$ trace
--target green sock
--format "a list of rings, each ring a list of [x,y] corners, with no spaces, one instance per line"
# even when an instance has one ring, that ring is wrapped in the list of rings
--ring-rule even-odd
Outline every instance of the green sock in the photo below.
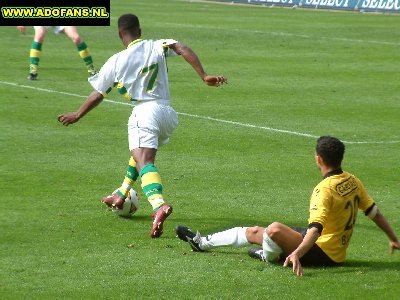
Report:
[[[38,70],[38,66],[41,54],[42,46],[42,44],[38,42],[33,41],[31,46],[30,53],[30,73],[33,74],[37,74]]]
[[[125,177],[122,185],[118,190],[117,194],[125,199],[128,195],[129,191],[139,175],[136,168],[136,163],[133,158],[132,156],[129,161],[129,163]]]
[[[78,45],[77,44],[77,49],[79,52],[80,57],[82,58],[89,72],[94,72],[95,70],[93,63],[93,60],[89,50],[85,42],[83,42]]]

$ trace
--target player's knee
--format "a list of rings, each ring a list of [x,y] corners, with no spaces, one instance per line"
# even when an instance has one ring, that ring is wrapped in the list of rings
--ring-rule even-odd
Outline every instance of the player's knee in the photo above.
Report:
[[[71,35],[70,38],[72,42],[76,45],[78,45],[82,43],[82,41],[79,35]]]
[[[37,29],[39,30],[36,30],[34,38],[34,41],[41,43],[43,43],[46,33],[47,32],[43,29],[44,30],[40,29]]]
[[[249,243],[256,244],[261,244],[262,242],[262,237],[264,230],[264,228],[259,226],[253,226],[255,227],[250,227],[246,229],[246,237]]]
[[[274,240],[278,237],[281,231],[281,224],[277,222],[273,222],[266,228],[266,232],[271,239]]]

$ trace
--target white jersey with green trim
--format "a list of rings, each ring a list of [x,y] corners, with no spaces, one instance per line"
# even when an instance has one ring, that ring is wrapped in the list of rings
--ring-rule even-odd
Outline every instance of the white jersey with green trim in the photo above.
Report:
[[[146,40],[138,39],[131,42],[126,49],[110,57],[100,70],[98,74],[88,79],[89,82],[95,90],[101,93],[105,96],[111,91],[112,87],[117,87],[118,91],[134,102],[139,101],[162,100],[169,102],[170,97],[166,57],[171,56],[176,56],[177,54],[167,46],[177,43],[174,39],[156,40]]]

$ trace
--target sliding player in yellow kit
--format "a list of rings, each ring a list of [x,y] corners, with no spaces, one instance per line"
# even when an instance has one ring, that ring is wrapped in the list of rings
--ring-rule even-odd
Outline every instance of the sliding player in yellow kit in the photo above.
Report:
[[[119,36],[126,49],[114,55],[104,64],[99,73],[88,79],[94,90],[77,112],[65,113],[59,116],[58,120],[67,126],[76,122],[92,109],[100,103],[113,87],[117,87],[118,91],[130,99],[134,106],[128,122],[128,138],[131,155],[127,172],[122,185],[116,192],[102,199],[106,205],[122,208],[124,202],[132,185],[140,175],[142,189],[153,209],[153,225],[149,235],[153,238],[158,238],[163,232],[163,224],[165,220],[172,212],[172,206],[164,202],[161,177],[154,163],[158,147],[167,143],[178,123],[177,114],[170,104],[170,97],[166,57],[181,55],[193,67],[205,84],[212,86],[218,86],[227,82],[223,76],[210,76],[206,74],[196,54],[188,47],[172,39],[156,40],[149,40],[141,39],[141,30],[138,17],[132,14],[121,15],[118,21]]]
[[[364,214],[374,221],[378,227],[384,231],[390,240],[389,244],[391,253],[396,249],[400,250],[400,242],[389,224],[367,192],[360,180],[353,175],[341,169],[341,163],[344,155],[345,145],[335,137],[323,136],[318,139],[316,149],[316,163],[324,179],[315,187],[311,197],[309,210],[308,229],[292,227],[276,222],[272,223],[266,228],[257,226],[253,227],[237,227],[203,237],[199,232],[195,233],[185,226],[177,226],[176,231],[179,238],[189,243],[193,251],[202,251],[221,246],[243,246],[251,244],[262,245],[262,249],[249,249],[249,255],[260,260],[268,261],[281,260],[286,267],[290,262],[293,266],[293,271],[299,276],[303,275],[302,265],[311,266],[334,266],[344,263],[347,249],[352,235],[358,210],[362,210]]]

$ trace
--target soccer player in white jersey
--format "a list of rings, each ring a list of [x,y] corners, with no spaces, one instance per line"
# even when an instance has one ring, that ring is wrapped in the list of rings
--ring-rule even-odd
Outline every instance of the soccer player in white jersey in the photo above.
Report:
[[[316,149],[316,163],[324,178],[315,188],[311,197],[309,210],[308,229],[287,226],[277,222],[270,224],[267,228],[259,227],[236,227],[202,237],[199,232],[195,233],[185,226],[176,226],[176,232],[178,237],[189,244],[194,251],[202,251],[221,246],[243,246],[251,244],[262,245],[262,249],[249,249],[249,256],[266,261],[273,261],[279,259],[286,267],[290,262],[293,266],[293,271],[299,276],[303,275],[302,265],[323,266],[334,266],[344,263],[347,249],[353,232],[358,209],[362,210],[390,239],[389,245],[391,254],[395,249],[400,250],[400,242],[388,222],[379,210],[359,179],[353,175],[341,169],[341,163],[343,158],[345,147],[341,141],[333,137],[323,136],[318,139]]]
[[[154,41],[141,39],[141,30],[138,17],[132,14],[121,15],[118,21],[119,37],[127,48],[109,58],[97,75],[88,79],[94,90],[77,112],[65,113],[59,116],[58,120],[67,126],[76,122],[92,109],[99,104],[110,91],[114,87],[132,101],[134,107],[128,122],[128,139],[131,156],[125,178],[120,188],[114,193],[101,199],[106,205],[122,208],[124,202],[132,185],[140,175],[142,189],[153,209],[153,225],[149,235],[153,238],[158,238],[163,232],[163,224],[165,220],[172,212],[172,206],[164,202],[160,173],[154,164],[158,147],[167,143],[178,123],[177,113],[170,105],[170,98],[166,57],[180,55],[193,67],[205,84],[212,86],[218,86],[227,82],[225,76],[210,76],[206,74],[196,54],[188,47],[172,39],[158,40]]]
[[[47,31],[53,28],[55,34],[64,33],[76,46],[79,54],[86,66],[89,76],[93,76],[96,72],[95,68],[93,64],[93,60],[87,45],[80,36],[76,26],[34,26],[35,36],[34,34],[34,39],[31,45],[30,56],[30,67],[29,76],[26,78],[29,80],[36,80],[38,75],[39,63],[42,51],[42,47]],[[26,32],[26,26],[17,26],[17,29],[22,33]]]

